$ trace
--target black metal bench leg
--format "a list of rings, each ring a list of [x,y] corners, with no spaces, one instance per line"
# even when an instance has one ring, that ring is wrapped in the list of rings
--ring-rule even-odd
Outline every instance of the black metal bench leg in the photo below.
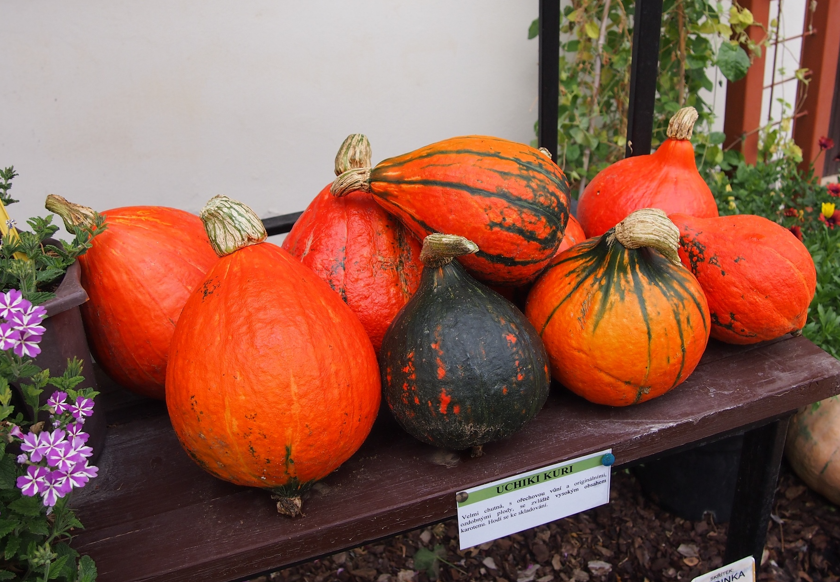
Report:
[[[789,420],[789,416],[777,421],[745,433],[741,456],[731,519],[729,525],[724,563],[727,564],[751,555],[755,557],[757,567],[760,563],[766,539],[768,524],[775,494]]]

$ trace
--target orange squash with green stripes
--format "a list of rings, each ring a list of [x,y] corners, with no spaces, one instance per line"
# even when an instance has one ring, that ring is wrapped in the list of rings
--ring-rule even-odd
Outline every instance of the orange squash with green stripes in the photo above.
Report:
[[[661,210],[645,209],[633,213],[601,237],[589,239],[560,254],[531,289],[526,304],[526,314],[544,341],[551,364],[552,377],[577,394],[595,403],[617,406],[637,404],[664,394],[684,381],[698,364],[707,344],[710,331],[710,319],[707,301],[697,280],[680,262],[677,252],[680,232]]]
[[[548,395],[550,381],[547,356],[539,336],[523,314],[504,298],[472,278],[453,257],[478,250],[475,245],[462,237],[434,234],[425,239],[421,256],[424,266],[420,287],[392,323],[385,335],[380,353],[380,369],[384,396],[395,418],[406,431],[422,442],[453,450],[472,448],[475,455],[483,444],[510,436],[541,410]]]
[[[335,195],[357,190],[369,191],[380,205],[403,222],[420,239],[434,232],[463,236],[478,245],[479,252],[459,259],[471,274],[485,283],[514,286],[530,282],[545,268],[562,240],[569,214],[569,187],[565,174],[547,155],[530,146],[493,137],[466,136],[448,139],[382,162],[372,168],[352,169],[338,177],[332,190]]]

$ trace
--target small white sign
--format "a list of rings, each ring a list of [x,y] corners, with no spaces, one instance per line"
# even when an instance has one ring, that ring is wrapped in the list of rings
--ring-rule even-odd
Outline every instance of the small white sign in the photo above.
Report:
[[[754,557],[750,556],[693,579],[692,582],[755,582],[755,562]]]
[[[460,546],[462,550],[599,506],[609,502],[611,466],[615,460],[609,449],[600,452],[459,492],[456,496]]]

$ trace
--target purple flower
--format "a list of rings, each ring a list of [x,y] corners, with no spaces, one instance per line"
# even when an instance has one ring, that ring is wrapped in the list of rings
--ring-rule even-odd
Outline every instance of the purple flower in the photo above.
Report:
[[[32,305],[29,301],[23,298],[22,293],[18,290],[12,288],[9,292],[0,294],[0,317],[7,319],[11,314],[28,309]]]
[[[29,458],[26,454],[22,453],[23,454],[18,455],[16,460],[18,464],[24,464],[28,462]]]
[[[83,423],[79,422],[69,424],[66,428],[67,432],[67,438],[75,440],[77,439],[82,442],[86,442],[90,436],[83,431]]]
[[[17,343],[20,337],[20,332],[14,328],[10,323],[2,323],[0,326],[0,349],[5,350],[12,349]]]
[[[50,471],[46,476],[40,492],[42,496],[44,505],[48,507],[53,507],[56,503],[58,499],[63,497],[72,489],[72,485],[69,481],[64,473],[60,471]]]
[[[45,457],[55,456],[59,447],[66,442],[65,434],[63,430],[58,430],[58,429],[51,432],[41,432],[39,441],[43,446],[42,455]]]
[[[7,319],[18,331],[32,335],[36,335],[40,336],[44,334],[45,329],[41,324],[46,314],[45,309],[41,306],[36,306],[24,311],[11,314]]]
[[[45,467],[31,465],[27,467],[26,474],[17,478],[16,485],[25,496],[33,496],[43,491],[46,484],[46,478],[49,472]]]
[[[93,449],[85,444],[87,439],[88,434],[85,434],[85,439],[78,438],[74,438],[68,441],[70,447],[74,453],[79,455],[83,459],[91,457],[93,452]]]
[[[72,487],[77,488],[82,487],[87,483],[89,479],[96,477],[98,472],[98,468],[94,466],[89,466],[86,461],[83,463],[78,463],[65,473],[67,481]]]
[[[67,441],[63,441],[51,449],[46,455],[48,463],[50,466],[65,472],[67,471],[78,463],[83,461],[84,457],[73,447],[71,443]]]
[[[79,396],[74,404],[70,407],[70,411],[74,418],[83,422],[84,418],[92,415],[94,405],[93,400]]]
[[[41,433],[35,434],[30,432],[23,436],[22,440],[21,449],[24,452],[29,454],[31,461],[37,463],[42,459],[45,453],[46,445],[42,440],[42,436],[46,433]]]
[[[62,391],[55,391],[47,401],[47,405],[53,409],[56,414],[61,414],[68,410],[71,406],[67,402],[67,393]]]
[[[38,345],[41,339],[40,335],[31,334],[23,332],[16,342],[13,348],[14,353],[20,357],[25,357],[34,358],[42,351]]]
[[[23,433],[19,426],[16,425],[12,425],[12,427],[9,432],[9,435],[16,438],[20,439],[23,438]]]

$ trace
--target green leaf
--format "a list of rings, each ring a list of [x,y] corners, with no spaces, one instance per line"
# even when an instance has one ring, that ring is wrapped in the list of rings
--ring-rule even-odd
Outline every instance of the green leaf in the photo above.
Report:
[[[41,515],[44,507],[41,501],[40,497],[27,497],[23,496],[9,504],[9,508],[22,515],[31,517]]]
[[[711,132],[709,135],[709,143],[717,145],[721,144],[725,141],[726,135],[724,132]]]
[[[593,21],[587,21],[583,28],[585,32],[588,37],[594,40],[599,38],[600,33],[600,29],[597,23]]]
[[[528,40],[535,38],[539,35],[539,19],[535,19],[531,24],[529,28],[528,35]]]
[[[13,531],[21,523],[17,520],[13,519],[0,519],[0,538],[4,537]]]
[[[14,580],[18,577],[14,573],[7,570],[0,570],[0,580]]]
[[[436,553],[425,548],[421,547],[415,554],[413,558],[415,570],[425,570],[431,580],[437,580],[438,578],[440,566],[439,557]]]
[[[94,582],[98,574],[95,564],[91,557],[84,555],[79,561],[78,577],[76,578],[76,582]]]
[[[10,454],[4,454],[0,460],[0,489],[5,490],[9,490],[14,488],[17,475],[17,469],[14,457]]]
[[[566,160],[572,162],[570,161],[575,161],[579,159],[581,154],[581,150],[579,144],[570,144],[566,149]]]
[[[10,560],[14,557],[18,550],[20,546],[21,538],[16,536],[11,536],[7,542],[4,551],[4,560]]]
[[[68,557],[67,555],[58,557],[51,565],[50,568],[49,580],[57,579],[61,575],[65,565],[67,563]]]
[[[745,76],[750,66],[750,59],[742,47],[733,44],[729,42],[726,42],[721,44],[718,54],[717,61],[717,66],[725,77],[730,81],[737,81]]]

